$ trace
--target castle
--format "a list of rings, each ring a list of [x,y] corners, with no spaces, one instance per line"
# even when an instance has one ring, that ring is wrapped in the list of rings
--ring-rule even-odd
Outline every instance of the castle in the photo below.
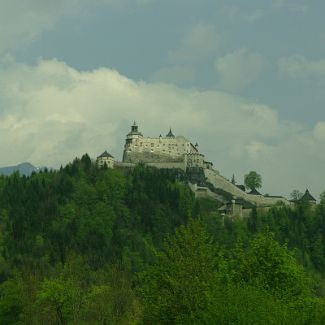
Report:
[[[202,184],[198,184],[196,180],[190,180],[188,184],[197,197],[209,197],[223,204],[219,210],[223,214],[244,216],[248,214],[253,207],[261,209],[267,209],[275,205],[285,205],[289,206],[294,204],[281,196],[262,195],[255,190],[247,193],[244,186],[234,184],[219,174],[219,172],[213,169],[213,164],[205,159],[204,154],[200,153],[198,144],[194,144],[183,136],[175,136],[170,128],[166,136],[159,135],[159,137],[144,137],[140,131],[138,125],[134,122],[129,133],[127,134],[123,153],[123,158],[122,162],[116,161],[113,156],[106,151],[98,157],[96,161],[98,166],[102,166],[106,165],[108,168],[123,167],[132,167],[140,163],[158,168],[171,169],[179,169],[189,173],[191,170],[198,171],[201,176]]]
[[[197,167],[207,169],[212,169],[212,163],[205,161],[205,156],[198,151],[198,144],[194,145],[183,136],[175,136],[170,129],[167,135],[163,137],[162,135],[156,138],[144,137],[140,131],[135,121],[127,135],[124,149],[123,158],[123,163],[132,163],[136,164],[140,162],[162,168],[179,168],[185,170],[192,167]]]

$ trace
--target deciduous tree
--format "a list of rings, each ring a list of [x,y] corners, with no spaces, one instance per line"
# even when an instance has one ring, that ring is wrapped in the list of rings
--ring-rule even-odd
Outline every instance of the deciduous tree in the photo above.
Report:
[[[244,182],[246,187],[252,190],[255,189],[261,188],[262,186],[262,180],[261,175],[254,171],[250,171],[249,173],[244,176]]]

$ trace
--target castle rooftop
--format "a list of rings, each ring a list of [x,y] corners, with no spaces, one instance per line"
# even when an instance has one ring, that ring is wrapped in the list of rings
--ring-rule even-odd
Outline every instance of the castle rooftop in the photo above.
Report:
[[[105,150],[101,155],[97,157],[98,159],[101,158],[114,158],[112,155]]]
[[[316,202],[316,200],[310,193],[308,189],[307,188],[304,194],[299,201],[304,202]]]
[[[168,138],[175,138],[174,133],[173,135],[172,131],[170,127],[169,133],[165,136]]]

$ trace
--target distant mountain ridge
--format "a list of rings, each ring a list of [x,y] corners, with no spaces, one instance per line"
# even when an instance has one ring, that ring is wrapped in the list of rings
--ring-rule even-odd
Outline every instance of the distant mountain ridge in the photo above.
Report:
[[[31,163],[25,162],[14,166],[0,167],[0,175],[10,175],[18,170],[21,175],[25,175],[27,176],[31,175],[32,172],[36,172],[40,171],[41,168],[33,166]]]

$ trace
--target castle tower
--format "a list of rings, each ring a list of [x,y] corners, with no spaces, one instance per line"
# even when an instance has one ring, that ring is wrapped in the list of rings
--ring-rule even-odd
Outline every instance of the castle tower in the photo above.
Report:
[[[143,137],[142,133],[140,132],[138,126],[135,121],[131,127],[131,131],[127,134],[126,144],[127,144],[131,143],[134,139],[138,139]]]
[[[106,151],[101,154],[101,155],[97,157],[96,162],[99,167],[104,167],[106,165],[107,168],[114,168],[115,161],[113,156],[109,153]]]
[[[299,202],[304,203],[306,203],[310,205],[311,206],[316,206],[316,200],[311,194],[307,188],[304,194],[300,199]]]
[[[133,149],[130,149],[135,146],[138,146],[139,142],[139,139],[142,139],[143,137],[142,133],[139,130],[137,123],[134,121],[133,125],[131,127],[131,131],[127,134],[124,148],[123,157],[123,162],[126,162],[127,152],[129,152]]]

